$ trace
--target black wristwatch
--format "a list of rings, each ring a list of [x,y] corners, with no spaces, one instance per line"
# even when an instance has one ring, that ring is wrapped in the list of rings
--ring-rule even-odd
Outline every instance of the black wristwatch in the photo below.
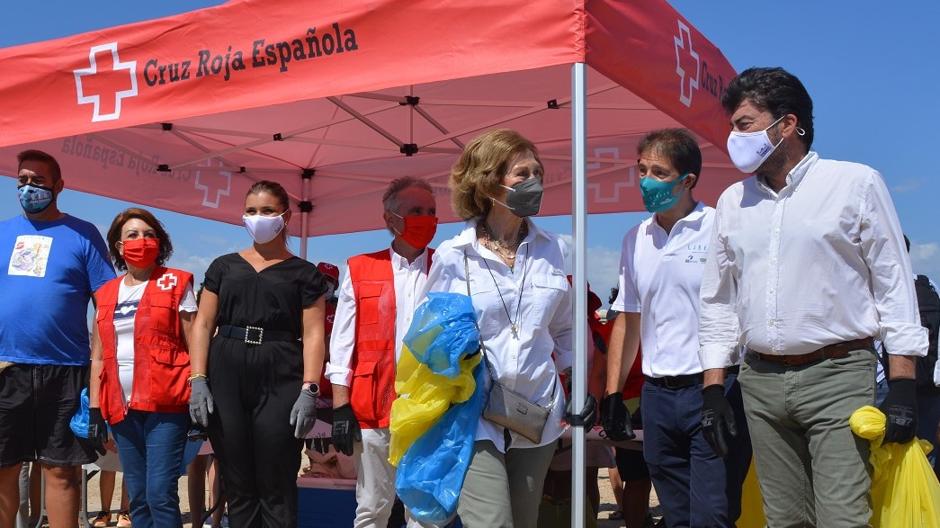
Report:
[[[318,384],[313,382],[305,382],[302,391],[308,392],[311,396],[318,397],[320,394],[320,389]]]

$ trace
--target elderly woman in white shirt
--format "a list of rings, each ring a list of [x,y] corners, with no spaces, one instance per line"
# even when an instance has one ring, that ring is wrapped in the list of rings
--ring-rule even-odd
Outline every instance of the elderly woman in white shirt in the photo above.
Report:
[[[564,268],[563,244],[558,236],[541,230],[528,217],[538,213],[542,194],[543,167],[534,144],[513,130],[492,130],[469,143],[450,173],[454,211],[467,222],[462,232],[439,247],[427,279],[426,291],[468,293],[468,284],[480,328],[491,379],[549,412],[538,442],[482,417],[478,423],[474,451],[459,501],[458,512],[464,525],[471,528],[499,526],[536,527],[543,484],[556,444],[564,428],[565,397],[557,373],[572,366],[572,317],[571,296]]]

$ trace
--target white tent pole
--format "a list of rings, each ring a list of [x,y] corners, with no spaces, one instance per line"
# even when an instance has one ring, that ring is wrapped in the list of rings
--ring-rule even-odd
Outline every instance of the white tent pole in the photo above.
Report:
[[[301,243],[300,248],[301,258],[307,260],[307,252],[309,228],[308,221],[309,221],[310,189],[310,184],[313,174],[313,170],[305,169],[302,174],[301,207]]]
[[[574,304],[573,309],[574,342],[573,347],[575,354],[572,375],[572,410],[577,413],[583,408],[586,400],[587,366],[586,345],[587,341],[586,234],[587,229],[586,186],[587,93],[586,68],[585,63],[575,63],[572,67],[572,183],[572,228],[574,249],[573,270]],[[586,495],[585,476],[585,432],[582,425],[572,429],[572,528],[581,528],[585,526]]]

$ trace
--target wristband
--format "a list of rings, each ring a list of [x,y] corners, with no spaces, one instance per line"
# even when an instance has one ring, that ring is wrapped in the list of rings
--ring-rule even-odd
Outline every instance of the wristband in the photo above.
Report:
[[[206,374],[197,373],[192,375],[188,377],[188,381],[191,383],[193,381],[197,379],[208,379]]]

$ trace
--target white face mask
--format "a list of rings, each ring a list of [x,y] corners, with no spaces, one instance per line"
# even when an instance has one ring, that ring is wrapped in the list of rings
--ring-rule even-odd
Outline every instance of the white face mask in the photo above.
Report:
[[[263,244],[269,242],[279,235],[285,226],[283,214],[275,216],[267,216],[258,214],[250,215],[243,215],[243,222],[247,230],[256,243]]]
[[[782,142],[783,138],[776,144],[772,144],[767,131],[778,123],[785,116],[781,116],[764,130],[756,132],[747,133],[732,131],[728,137],[727,144],[729,155],[733,163],[740,171],[750,174],[757,170]]]

